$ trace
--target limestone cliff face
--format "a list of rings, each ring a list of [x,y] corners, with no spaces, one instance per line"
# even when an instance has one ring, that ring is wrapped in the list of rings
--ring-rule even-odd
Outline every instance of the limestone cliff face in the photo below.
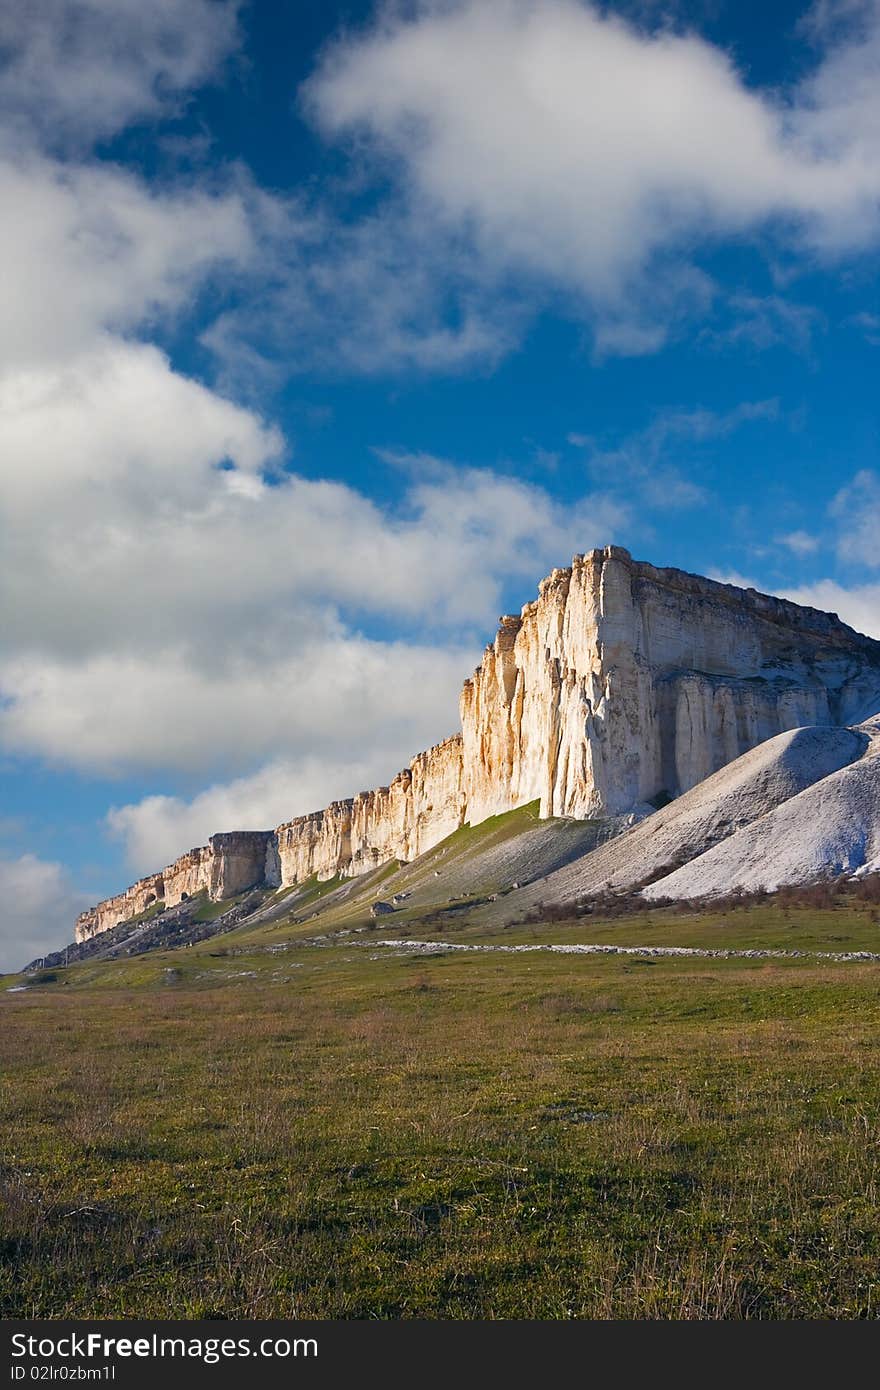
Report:
[[[848,723],[880,688],[880,644],[858,635],[831,615],[672,570],[633,561],[625,550],[611,547],[575,559],[570,569],[554,571],[519,617],[505,618],[476,675],[465,684],[461,705],[465,802],[470,821],[540,798],[542,815],[585,817],[618,813],[662,795],[677,796],[749,748],[779,732],[806,724]]]
[[[805,725],[856,723],[880,703],[880,643],[859,635],[829,614],[684,573],[634,561],[624,549],[609,547],[574,558],[571,568],[554,570],[519,616],[505,617],[477,672],[464,685],[460,704],[461,732],[419,756],[388,785],[283,824],[277,831],[221,836],[79,918],[79,941],[136,914],[160,897],[170,905],[202,889],[217,900],[259,883],[292,885],[310,876],[358,875],[392,859],[411,860],[460,827],[539,799],[542,815],[584,818],[618,814],[661,797],[676,797],[749,749],[780,732]]]
[[[75,933],[78,943],[141,914],[159,901],[169,908],[203,891],[213,900],[228,898],[255,886],[278,882],[274,832],[236,832],[214,835],[207,846],[196,848],[183,855],[161,873],[152,875],[138,881],[124,892],[81,914],[77,919]]]
[[[276,832],[281,884],[288,887],[314,874],[323,880],[339,874],[352,875],[366,872],[391,859],[409,860],[426,851],[464,823],[465,814],[462,767],[462,740],[458,734],[418,756],[386,787],[362,792],[352,799],[331,803],[330,807],[281,825]]]
[[[80,914],[76,921],[75,938],[77,942],[82,942],[121,923],[139,915],[158,901],[163,900],[164,880],[162,874],[155,874],[138,881],[122,893]]]

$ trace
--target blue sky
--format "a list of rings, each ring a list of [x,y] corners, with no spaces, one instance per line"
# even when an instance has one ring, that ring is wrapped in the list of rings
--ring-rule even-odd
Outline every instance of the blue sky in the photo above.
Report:
[[[70,938],[73,913],[223,828],[270,825],[387,779],[417,751],[457,727],[457,692],[501,614],[529,600],[543,574],[576,552],[613,541],[654,562],[722,576],[839,611],[849,623],[880,636],[878,417],[880,202],[880,2],[873,0],[589,4],[586,0],[458,0],[390,5],[214,0],[35,0],[0,17],[0,179],[5,306],[0,334],[0,574],[5,622],[0,647],[0,970]]]

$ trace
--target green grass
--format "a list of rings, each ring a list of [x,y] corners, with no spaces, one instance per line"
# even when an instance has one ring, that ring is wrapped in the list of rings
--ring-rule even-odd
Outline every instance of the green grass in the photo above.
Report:
[[[241,939],[253,943],[277,941],[279,931],[293,937],[315,934],[314,916],[319,916],[322,930],[370,926],[370,907],[377,897],[387,898],[399,893],[406,895],[394,917],[382,920],[394,930],[420,925],[429,906],[447,908],[452,901],[460,905],[492,895],[507,899],[511,889],[507,870],[491,863],[491,852],[529,831],[557,824],[565,835],[574,832],[576,823],[540,821],[538,800],[527,805],[489,818],[476,826],[464,825],[409,864],[391,861],[359,877],[319,881],[314,876],[289,892],[290,911],[270,923],[241,928]],[[581,838],[587,833],[599,822],[578,822],[577,831]],[[480,916],[472,922],[481,933],[487,926]]]
[[[501,843],[540,823],[539,810],[540,802],[536,800],[521,807],[485,819],[474,826],[468,823],[451,833],[442,843],[443,847],[450,850],[470,850],[490,844]]]
[[[326,880],[321,880],[315,875],[296,888],[296,899],[294,907],[295,912],[299,913],[305,908],[315,904],[346,882],[341,876],[334,876]],[[396,862],[388,866],[390,872],[394,871]]]
[[[236,907],[252,894],[252,889],[231,897],[216,901],[210,900],[205,890],[191,898],[189,905],[194,909],[192,915],[194,921],[200,923],[206,923],[214,921],[220,916]]]
[[[8,1317],[199,1317],[876,1318],[880,1309],[880,967],[799,961],[679,960],[468,954],[411,958],[371,949],[367,935],[322,946],[282,940],[267,925],[263,943],[234,932],[183,951],[73,966],[25,993],[0,995],[0,1100],[3,1106],[0,1313]],[[854,950],[880,935],[870,913],[842,906],[826,913],[764,906],[718,916],[656,910],[632,919],[511,928],[497,939],[665,941],[689,944],[774,942]]]
[[[772,900],[766,903],[725,910],[693,910],[681,905],[636,911],[626,917],[609,920],[590,915],[549,924],[514,922],[506,927],[486,930],[481,926],[479,908],[463,923],[446,925],[442,933],[414,928],[411,934],[418,937],[513,944],[542,942],[647,945],[734,949],[780,949],[824,952],[880,951],[880,924],[876,907],[844,904],[832,909],[782,908]]]

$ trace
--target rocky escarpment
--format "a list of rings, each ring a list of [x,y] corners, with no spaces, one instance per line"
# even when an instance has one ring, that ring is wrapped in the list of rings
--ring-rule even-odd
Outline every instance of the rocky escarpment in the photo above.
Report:
[[[464,823],[467,813],[465,801],[461,735],[455,735],[419,756],[386,787],[362,792],[352,799],[335,802],[324,810],[291,821],[277,828],[277,842],[281,883],[288,886],[316,873],[319,877],[366,872],[391,859],[409,860],[428,850]]]
[[[880,644],[858,634],[830,614],[677,571],[632,561],[627,551],[612,547],[575,558],[571,569],[555,570],[518,617],[505,618],[476,675],[465,684],[461,703],[465,802],[471,821],[539,798],[542,815],[585,817],[623,812],[638,804],[679,795],[748,749],[782,731],[809,724],[849,724],[864,717],[880,692]]]
[[[83,942],[98,934],[114,928],[160,904],[169,909],[203,892],[215,902],[232,897],[251,888],[278,881],[277,859],[274,831],[221,833],[212,837],[208,845],[190,850],[161,872],[141,879],[119,895],[104,901],[80,915],[76,923],[76,941]]]
[[[570,568],[554,570],[519,615],[505,617],[477,672],[464,685],[460,704],[461,732],[419,756],[389,784],[285,823],[273,832],[221,836],[79,918],[77,937],[82,940],[144,910],[153,901],[174,902],[201,890],[218,900],[258,883],[291,885],[311,876],[357,875],[392,859],[411,860],[461,826],[538,800],[543,817],[603,818],[678,796],[743,753],[776,734],[805,725],[849,725],[867,716],[880,702],[880,644],[851,630],[834,615],[674,570],[634,561],[626,550],[611,546],[575,558]]]

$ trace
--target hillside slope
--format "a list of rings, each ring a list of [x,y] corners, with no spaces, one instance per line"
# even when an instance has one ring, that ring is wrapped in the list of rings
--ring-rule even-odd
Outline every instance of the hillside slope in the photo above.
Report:
[[[880,867],[880,719],[875,719],[858,731],[869,740],[866,752],[856,761],[828,775],[646,889],[646,898],[669,897],[679,899],[721,895],[737,889],[748,892],[842,875],[877,871]]]
[[[523,903],[562,903],[608,889],[624,890],[654,879],[670,885],[672,872],[752,824],[822,780],[859,760],[871,747],[868,731],[810,726],[781,734],[759,745],[615,839],[551,875],[543,884],[524,893]]]

